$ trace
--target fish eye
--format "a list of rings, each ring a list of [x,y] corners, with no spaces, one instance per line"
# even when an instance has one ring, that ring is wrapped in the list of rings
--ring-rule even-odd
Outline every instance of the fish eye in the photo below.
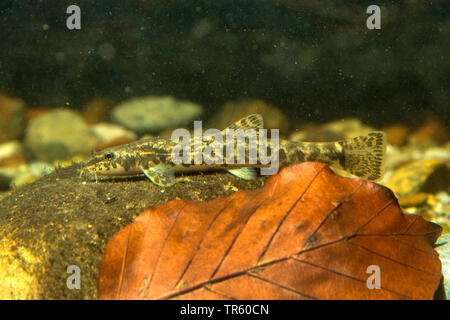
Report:
[[[104,155],[105,159],[109,160],[113,158],[114,156],[115,155],[111,152],[109,152]]]

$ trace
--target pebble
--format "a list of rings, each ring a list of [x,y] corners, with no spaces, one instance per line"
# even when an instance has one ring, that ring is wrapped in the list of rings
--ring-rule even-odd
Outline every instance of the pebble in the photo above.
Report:
[[[308,142],[329,142],[346,139],[344,135],[338,132],[323,128],[319,127],[311,126],[306,126],[308,127],[303,127],[301,131],[296,131],[290,135],[289,140],[295,141]]]
[[[411,139],[414,143],[419,144],[424,144],[431,145],[437,143],[439,144],[447,142],[449,138],[449,134],[447,129],[445,125],[440,120],[436,119],[428,119],[412,134]]]
[[[450,150],[443,147],[433,147],[424,149],[416,145],[409,145],[401,147],[396,147],[392,145],[388,144],[387,148],[385,164],[385,178],[393,173],[398,168],[410,162],[415,160],[436,159],[440,159],[444,161],[450,161]],[[382,182],[384,184],[389,180],[387,179],[383,179]]]
[[[155,138],[155,136],[150,134],[146,134],[142,136],[141,135],[140,139],[146,139]],[[165,136],[170,136],[170,134],[169,134]],[[163,137],[166,137],[164,136],[160,135]]]
[[[19,99],[14,98],[4,95],[0,94],[0,143],[21,138],[25,127],[25,105],[23,101]]]
[[[441,235],[437,242],[440,243],[447,243],[445,244],[437,247],[436,250],[439,254],[442,265],[442,274],[444,278],[444,286],[447,298],[447,300],[450,300],[450,233],[446,233],[446,234]]]
[[[431,208],[429,215],[433,217],[434,221],[441,224],[445,226],[449,229],[450,227],[450,198],[449,193],[445,192],[440,192],[430,199],[429,203]]]
[[[357,136],[364,135],[373,130],[373,128],[365,125],[358,119],[352,118],[345,118],[326,123],[322,125],[307,124],[302,126],[301,131],[298,131],[291,134],[290,140],[296,141],[319,142],[328,142],[353,138]]]
[[[29,108],[26,112],[25,116],[26,120],[28,123],[41,116],[50,112],[51,110],[52,109],[37,107],[32,107],[34,108]]]
[[[10,176],[0,173],[0,191],[5,191],[10,189],[10,185],[12,181],[12,180],[11,176]]]
[[[418,193],[402,197],[401,196],[398,200],[401,207],[418,207],[422,206],[427,203],[428,198],[429,194],[421,192],[419,193]]]
[[[21,164],[26,163],[26,161],[22,145],[19,141],[15,140],[7,142],[0,144],[0,167],[20,165]]]
[[[91,132],[81,116],[74,111],[65,109],[57,109],[41,116],[30,123],[26,131],[25,145],[33,158],[51,163],[59,159],[68,159],[80,154],[89,154],[99,142],[99,139]]]
[[[402,197],[420,192],[435,193],[442,190],[447,190],[450,186],[450,162],[440,159],[421,159],[406,163],[395,170],[392,175],[386,183],[386,186],[390,188],[398,196]]]
[[[112,110],[113,102],[109,99],[101,97],[97,97],[88,102],[82,109],[82,115],[85,120],[88,124],[94,124],[102,122],[106,118],[108,113]]]
[[[199,118],[203,111],[202,106],[192,102],[179,100],[169,96],[147,96],[132,99],[124,102],[115,107],[112,112],[112,120],[128,129],[140,134],[156,132],[169,128],[174,128],[189,125],[193,125],[192,121]]]
[[[96,124],[91,127],[91,131],[98,137],[101,144],[106,144],[112,141],[120,138],[124,138],[128,139],[132,141],[137,139],[137,135],[132,131],[125,129],[124,127],[117,124],[109,123],[103,123],[105,122]]]
[[[385,169],[388,170],[392,170],[409,161],[413,160],[413,155],[409,152],[405,152],[399,148],[392,145],[388,144],[386,150]]]
[[[392,125],[384,128],[382,129],[386,134],[388,143],[394,146],[401,146],[407,143],[409,135],[409,129],[407,126],[400,124],[395,124],[397,125]]]
[[[10,185],[14,185],[17,188],[21,187],[26,184],[30,183],[43,176],[50,173],[54,170],[54,166],[53,166],[48,163],[41,161],[34,161],[27,165],[22,167],[13,174],[12,179]]]
[[[30,163],[28,167],[28,171],[35,177],[44,175],[49,174],[54,170],[54,167],[51,165],[47,163],[40,161],[37,161]]]
[[[369,132],[374,130],[373,127],[368,126],[362,123],[360,119],[354,118],[345,118],[333,121],[332,121],[320,126],[321,129],[326,130],[332,131],[341,134],[345,138],[352,138],[358,136],[367,134]]]
[[[97,145],[93,151],[93,152],[97,152],[102,150],[116,146],[118,146],[130,143],[136,140],[125,137],[117,137],[119,138],[112,139],[98,145]]]
[[[429,148],[422,153],[422,157],[426,159],[437,159],[450,160],[450,150],[448,150],[444,148],[436,147],[431,147],[433,148]],[[420,152],[418,156],[417,153],[415,154],[416,158],[420,157]]]

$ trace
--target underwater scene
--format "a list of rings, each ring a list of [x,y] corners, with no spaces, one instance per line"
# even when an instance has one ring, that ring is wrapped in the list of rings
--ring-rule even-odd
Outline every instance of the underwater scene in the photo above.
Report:
[[[0,299],[41,299],[312,300],[416,300],[445,299],[450,296],[450,91],[449,1],[406,1],[230,0],[36,1],[2,1],[0,13]],[[188,305],[173,311],[178,315],[213,315],[213,311]],[[264,305],[234,310],[239,314],[265,314]]]

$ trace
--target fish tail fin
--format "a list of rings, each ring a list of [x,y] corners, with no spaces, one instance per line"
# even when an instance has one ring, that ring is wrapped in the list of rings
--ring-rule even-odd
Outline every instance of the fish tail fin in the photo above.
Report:
[[[337,142],[342,146],[344,155],[343,160],[340,164],[343,169],[358,177],[374,181],[382,179],[384,172],[384,166],[386,150],[386,133],[379,131],[373,131],[364,136],[359,136],[348,140]]]

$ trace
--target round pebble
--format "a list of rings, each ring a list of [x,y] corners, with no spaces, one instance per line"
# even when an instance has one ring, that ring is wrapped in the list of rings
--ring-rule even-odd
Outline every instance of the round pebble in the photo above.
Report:
[[[157,132],[169,128],[173,128],[186,125],[191,121],[197,118],[202,114],[203,110],[202,106],[192,102],[186,101],[182,101],[170,96],[148,96],[129,100],[115,107],[112,113],[112,120],[117,123],[139,134],[151,132]]]
[[[98,139],[90,130],[80,115],[74,111],[63,109],[57,109],[36,119],[30,123],[26,131],[25,144],[27,149],[35,159],[42,160],[50,163],[60,159],[68,159],[80,154],[89,154],[93,148],[97,145]]]

